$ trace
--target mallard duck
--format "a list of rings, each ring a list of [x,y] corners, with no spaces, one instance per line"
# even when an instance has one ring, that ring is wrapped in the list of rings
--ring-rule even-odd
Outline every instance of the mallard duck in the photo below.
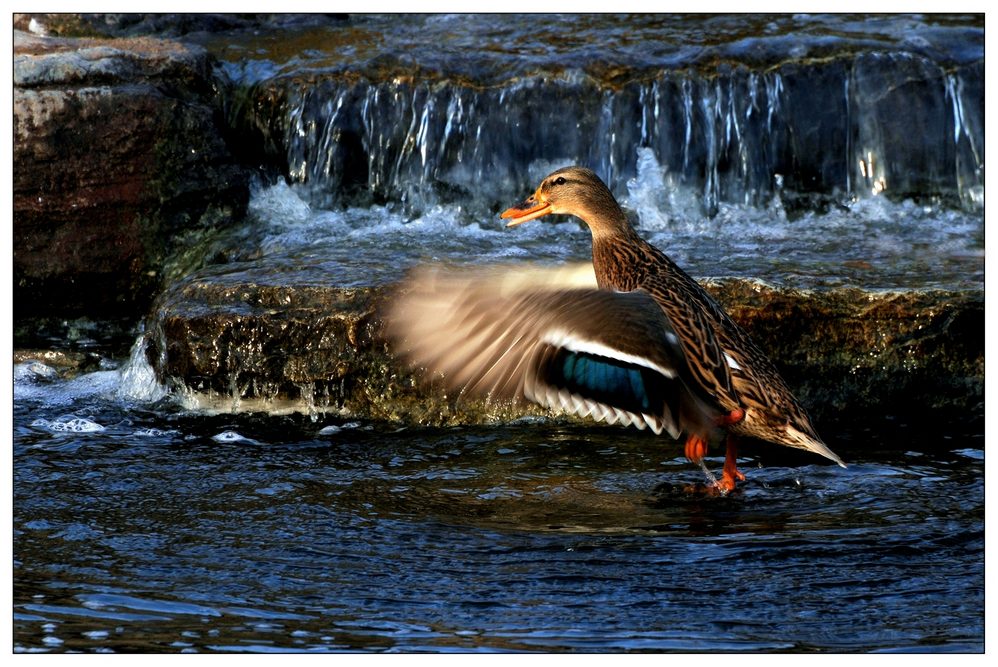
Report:
[[[820,454],[845,467],[841,459],[821,441],[806,412],[768,358],[700,285],[634,230],[610,191],[592,170],[573,166],[550,173],[530,197],[500,214],[511,227],[551,214],[575,215],[587,225],[592,235],[592,265],[554,269],[489,268],[459,271],[436,268],[417,269],[394,298],[385,317],[386,331],[410,364],[439,373],[448,387],[501,399],[525,398],[545,406],[605,421],[666,432],[676,439],[686,434],[685,456],[702,466],[710,441],[726,433],[726,456],[721,479],[713,483],[720,493],[729,493],[744,476],[736,467],[738,437],[751,437]]]

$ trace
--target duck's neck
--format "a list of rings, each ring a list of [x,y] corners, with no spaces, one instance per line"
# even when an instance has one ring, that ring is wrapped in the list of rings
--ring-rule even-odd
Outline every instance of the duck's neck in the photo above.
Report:
[[[598,284],[603,289],[610,289],[618,291],[629,291],[637,288],[644,274],[642,269],[646,243],[635,231],[618,205],[614,202],[613,209],[604,209],[599,216],[586,220],[592,234],[592,245],[593,263]]]

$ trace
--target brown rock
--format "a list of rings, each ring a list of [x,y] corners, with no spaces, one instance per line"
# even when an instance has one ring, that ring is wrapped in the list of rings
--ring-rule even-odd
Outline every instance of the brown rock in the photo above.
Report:
[[[252,282],[218,284],[206,275],[169,290],[160,300],[148,327],[152,343],[150,355],[158,374],[194,405],[225,411],[260,410],[343,411],[356,416],[424,424],[482,423],[548,413],[534,406],[489,405],[479,400],[447,396],[432,380],[420,381],[394,359],[378,336],[377,310],[385,292],[378,288],[268,286]],[[876,424],[895,419],[912,423],[953,418],[969,423],[983,418],[983,296],[976,294],[934,291],[875,292],[851,289],[810,292],[772,287],[753,281],[730,279],[705,285],[775,362],[819,423]]]
[[[137,319],[164,282],[169,255],[193,242],[191,236],[242,213],[248,196],[246,176],[235,166],[216,117],[208,56],[199,48],[148,38],[117,40],[40,38],[16,32],[14,72],[14,298],[16,318],[39,315],[74,316],[131,315]]]

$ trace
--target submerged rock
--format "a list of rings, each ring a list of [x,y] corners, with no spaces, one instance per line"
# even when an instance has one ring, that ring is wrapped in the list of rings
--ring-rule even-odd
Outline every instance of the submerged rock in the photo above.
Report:
[[[101,366],[101,358],[97,353],[59,350],[29,349],[22,349],[13,351],[13,362],[15,366],[26,365],[35,375],[48,379],[53,379],[57,377],[74,377],[80,373],[98,370]]]
[[[336,411],[360,417],[433,425],[495,422],[548,413],[534,405],[497,405],[466,397],[448,396],[431,379],[419,380],[394,359],[379,336],[378,309],[387,292],[382,288],[356,288],[275,286],[246,281],[225,281],[197,276],[163,294],[148,325],[151,360],[159,376],[193,407],[222,411],[254,410],[315,412]],[[737,279],[704,282],[706,286],[773,359],[818,422],[878,424],[884,420],[919,421],[954,418],[968,422],[983,418],[983,298],[977,294],[937,291],[875,292],[853,289],[806,292]]]
[[[175,252],[197,244],[204,232],[243,215],[248,196],[248,179],[244,170],[236,166],[224,139],[216,108],[209,56],[203,49],[152,38],[119,40],[46,38],[15,31],[14,82],[14,298],[16,318],[129,316],[137,321],[170,276],[166,260]]]

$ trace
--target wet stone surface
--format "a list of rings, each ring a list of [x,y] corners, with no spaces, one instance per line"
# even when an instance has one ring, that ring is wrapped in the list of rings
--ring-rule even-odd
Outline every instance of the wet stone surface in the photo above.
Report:
[[[427,424],[478,423],[538,413],[533,407],[486,404],[468,397],[447,397],[431,382],[419,382],[398,363],[379,336],[378,308],[386,289],[229,283],[209,277],[194,277],[163,295],[148,325],[151,358],[160,378],[177,388],[195,392],[203,406],[224,410],[294,409],[300,411],[341,409],[358,416]],[[853,289],[803,291],[770,287],[754,280],[707,281],[705,285],[773,360],[820,424],[847,411],[853,420],[917,419],[931,409],[933,415],[983,415],[983,301],[973,294],[938,291],[875,292]]]

